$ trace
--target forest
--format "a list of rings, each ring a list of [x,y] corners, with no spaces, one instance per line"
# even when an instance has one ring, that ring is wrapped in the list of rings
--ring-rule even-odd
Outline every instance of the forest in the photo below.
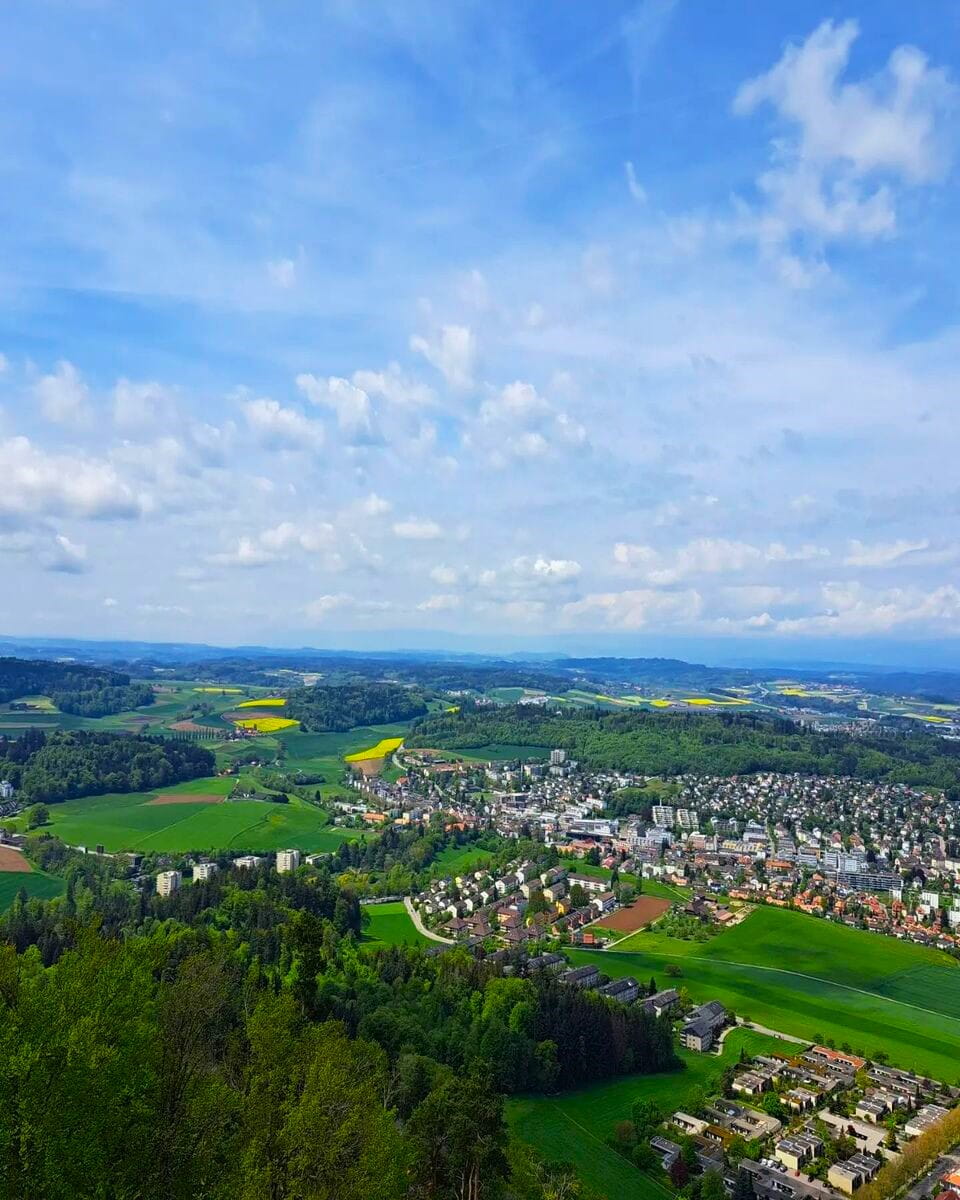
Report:
[[[960,800],[960,744],[925,733],[853,738],[843,734],[811,732],[789,721],[742,714],[607,713],[600,709],[553,713],[524,705],[482,710],[463,703],[459,711],[432,715],[417,723],[406,739],[406,745],[451,749],[472,749],[495,744],[559,747],[586,766],[631,770],[653,775],[673,776],[685,773],[733,775],[770,771],[855,777],[942,788]]]
[[[23,801],[48,802],[104,793],[146,791],[211,774],[215,765],[214,754],[194,742],[116,734],[79,731],[57,731],[50,733],[35,728],[25,730],[16,740],[0,736],[0,779],[8,779],[18,790]]]
[[[326,870],[281,876],[271,869],[223,872],[165,898],[135,890],[110,862],[76,856],[49,836],[31,847],[41,863],[66,878],[66,895],[47,903],[20,896],[0,925],[0,1172],[11,1199],[98,1197],[329,1200],[543,1200],[589,1196],[567,1165],[540,1162],[530,1149],[512,1140],[503,1119],[503,1093],[573,1086],[627,1071],[678,1069],[668,1022],[547,980],[510,977],[461,948],[435,954],[421,948],[368,946],[362,939],[364,913],[355,896]]]
[[[154,692],[150,684],[132,683],[129,675],[116,671],[67,663],[0,658],[0,703],[12,701],[24,696],[45,695],[64,713],[89,717],[98,717],[149,705],[154,702]]]
[[[309,732],[343,732],[358,726],[384,724],[412,719],[424,715],[428,709],[422,692],[395,684],[362,682],[338,685],[306,687],[295,689],[288,694],[285,715],[300,721],[302,730]]]

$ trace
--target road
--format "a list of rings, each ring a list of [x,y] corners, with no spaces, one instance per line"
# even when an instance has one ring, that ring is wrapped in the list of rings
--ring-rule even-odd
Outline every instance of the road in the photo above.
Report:
[[[443,944],[450,945],[454,943],[453,939],[445,938],[428,929],[423,923],[418,913],[409,897],[404,897],[404,904],[407,912],[414,924],[417,930],[424,936],[429,939]]]
[[[941,1156],[930,1170],[905,1193],[904,1200],[924,1200],[931,1195],[939,1193],[942,1189],[939,1182],[945,1174],[955,1171],[960,1170],[960,1155],[955,1151]]]

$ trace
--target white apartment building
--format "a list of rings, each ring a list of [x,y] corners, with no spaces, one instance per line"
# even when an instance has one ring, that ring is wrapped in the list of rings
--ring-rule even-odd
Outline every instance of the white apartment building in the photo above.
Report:
[[[179,890],[182,880],[181,872],[174,870],[167,870],[159,873],[156,879],[156,891],[161,896],[168,896]]]
[[[671,829],[675,822],[675,812],[672,806],[655,805],[652,809],[652,817],[654,825],[667,829]]]
[[[243,870],[252,870],[258,868],[264,860],[261,856],[248,855],[241,856],[234,860],[234,867]]]
[[[299,850],[293,849],[278,851],[276,857],[276,868],[279,873],[285,873],[294,871],[299,867],[301,860],[301,854]]]
[[[201,862],[193,864],[192,873],[192,877],[194,881],[205,881],[211,879],[218,869],[217,863],[211,862]]]

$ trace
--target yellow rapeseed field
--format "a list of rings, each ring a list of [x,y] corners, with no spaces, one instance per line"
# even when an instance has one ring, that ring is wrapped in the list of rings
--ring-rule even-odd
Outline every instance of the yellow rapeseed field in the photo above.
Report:
[[[276,717],[252,717],[250,718],[237,718],[234,722],[239,728],[255,730],[262,733],[273,733],[300,725],[298,720]]]
[[[345,756],[345,762],[359,762],[383,758],[391,754],[403,744],[403,738],[388,738],[382,740],[375,746]]]
[[[239,708],[284,707],[287,702],[285,698],[261,698],[263,699],[248,700],[241,702],[236,706]]]

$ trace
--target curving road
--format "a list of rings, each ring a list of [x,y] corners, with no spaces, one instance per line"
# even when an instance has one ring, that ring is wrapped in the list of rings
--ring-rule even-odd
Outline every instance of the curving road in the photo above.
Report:
[[[404,897],[404,903],[406,910],[418,932],[429,939],[447,945],[455,944],[453,939],[443,937],[428,929],[423,923],[418,912],[413,905],[409,897]]]

